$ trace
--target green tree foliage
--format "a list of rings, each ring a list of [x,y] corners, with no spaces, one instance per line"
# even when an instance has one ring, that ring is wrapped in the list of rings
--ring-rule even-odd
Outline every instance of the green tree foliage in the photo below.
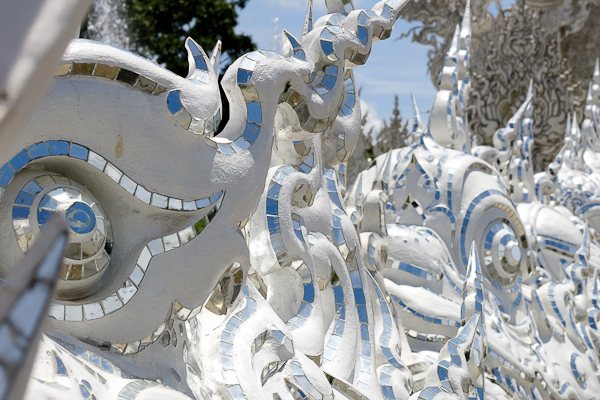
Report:
[[[408,126],[408,120],[403,123],[403,119],[400,112],[398,104],[398,97],[396,94],[394,104],[393,115],[389,124],[384,121],[384,125],[377,138],[373,151],[375,157],[394,149],[405,147],[412,143],[412,138],[409,133]]]
[[[246,53],[255,49],[255,45],[249,36],[234,33],[234,29],[237,24],[238,10],[243,8],[248,0],[126,0],[129,27],[133,50],[145,56],[156,57],[156,61],[175,73],[185,76],[188,70],[187,54],[184,45],[185,39],[189,36],[199,43],[209,55],[218,40],[222,41],[223,53],[233,60]]]

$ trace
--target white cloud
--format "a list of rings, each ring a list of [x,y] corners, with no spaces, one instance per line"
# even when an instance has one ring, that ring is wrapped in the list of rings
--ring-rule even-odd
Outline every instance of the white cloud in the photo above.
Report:
[[[365,126],[365,132],[368,132],[373,127],[373,135],[377,135],[380,131],[384,123],[379,119],[377,110],[373,103],[367,102],[361,99],[360,102],[361,109],[361,113],[363,116],[367,113],[367,120]]]

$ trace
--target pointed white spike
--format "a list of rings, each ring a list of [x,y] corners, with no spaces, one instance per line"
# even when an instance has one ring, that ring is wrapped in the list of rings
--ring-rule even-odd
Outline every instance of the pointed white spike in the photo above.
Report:
[[[470,0],[467,0],[467,3],[465,9],[461,26],[460,39],[460,45],[462,49],[466,49],[470,46],[471,28],[471,19]]]
[[[583,240],[581,245],[576,252],[574,261],[587,267],[587,261],[589,257],[589,250],[590,236],[587,222],[586,222],[583,233]]]
[[[421,120],[417,104],[413,93],[411,89],[410,93],[411,95],[412,108],[413,118],[413,128],[412,133],[422,133],[423,131],[423,124]]]
[[[582,123],[582,129],[588,141],[595,142],[595,138],[597,135],[595,132],[593,119],[596,111],[596,102],[594,101],[593,90],[593,85],[591,81],[588,86],[588,90],[586,96],[585,106],[584,111],[584,119]]]
[[[530,79],[529,85],[527,93],[526,100],[533,97],[533,79]]]
[[[589,252],[590,239],[590,235],[588,227],[588,223],[586,220],[583,235],[583,241],[580,247],[579,251],[586,254]]]
[[[463,324],[475,314],[483,315],[483,284],[480,264],[476,247],[476,242],[472,242],[467,270],[467,274],[463,290],[463,303],[461,309],[461,319]]]
[[[467,349],[472,346],[478,329],[480,324],[480,315],[474,313],[469,319],[469,320],[464,326],[464,327],[457,336],[457,338],[462,339],[463,342],[462,347]]]
[[[571,135],[573,136],[577,136],[578,134],[578,130],[579,126],[578,124],[577,117],[576,113],[573,113],[572,123],[571,128]]]
[[[475,241],[473,241],[471,246],[468,266],[467,271],[467,279],[476,279],[477,277],[481,278],[481,269],[479,261],[478,254]]]
[[[431,135],[431,127],[433,122],[432,119],[433,111],[436,103],[435,102],[435,98],[432,104],[429,109],[429,113],[427,123],[426,125],[427,129],[427,134]]]
[[[219,75],[220,67],[220,63],[222,47],[222,41],[218,40],[211,54],[210,59],[210,63],[214,71],[217,76]]]
[[[596,309],[600,309],[600,307],[598,303],[598,292],[599,286],[598,275],[598,271],[595,267],[594,269],[593,276],[593,286],[592,295],[590,296],[592,303],[592,304]]]
[[[452,40],[451,44],[447,53],[445,61],[447,66],[451,66],[455,65],[456,59],[456,54],[458,50],[459,36],[459,25],[456,25],[455,31]]]
[[[306,57],[306,54],[303,47],[297,39],[290,33],[285,29],[283,29],[282,40],[283,38],[282,50],[283,48],[283,55],[287,57],[293,57],[298,58],[304,61]]]
[[[302,39],[303,38],[313,29],[313,0],[308,0],[308,4],[305,19],[302,35]]]
[[[592,95],[594,100],[597,101],[600,97],[600,59],[596,59],[596,62],[594,71],[592,79]]]
[[[571,114],[569,113],[568,112],[567,119],[565,132],[564,139],[565,144],[570,137],[571,131]]]
[[[527,125],[522,125],[523,129],[526,128],[530,135],[532,134],[531,129],[531,125],[533,122],[533,116],[534,98],[533,79],[530,79],[529,85],[527,93],[526,100],[525,100],[527,104],[524,117],[529,119],[529,121],[522,121],[522,123]],[[530,147],[530,152],[532,149]],[[520,131],[523,133],[523,130]]]
[[[209,82],[208,81],[209,69],[210,61],[202,47],[190,37],[185,40],[185,45],[188,55],[189,70],[186,79],[195,80],[205,83]]]

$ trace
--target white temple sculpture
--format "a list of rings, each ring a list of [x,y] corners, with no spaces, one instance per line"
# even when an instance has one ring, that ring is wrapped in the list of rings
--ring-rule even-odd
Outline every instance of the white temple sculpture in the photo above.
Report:
[[[591,216],[575,215],[562,205],[575,195],[588,174],[576,181],[557,171],[558,165],[566,166],[567,151],[573,161],[565,168],[582,169],[584,153],[593,159],[597,154],[582,139],[576,124],[568,138],[560,160],[551,166],[551,176],[534,176],[532,162],[533,137],[531,132],[533,96],[532,84],[526,100],[506,128],[500,129],[494,137],[495,148],[479,146],[469,151],[470,136],[464,127],[469,125],[461,109],[461,102],[467,102],[468,74],[468,11],[464,23],[457,29],[440,78],[440,89],[431,110],[429,122],[424,127],[415,106],[413,134],[420,139],[412,146],[392,151],[377,158],[373,166],[360,174],[355,184],[348,190],[347,207],[367,249],[367,265],[382,272],[384,283],[401,320],[414,356],[438,360],[429,370],[419,398],[428,399],[458,391],[460,378],[448,378],[462,366],[462,382],[472,382],[475,391],[469,398],[484,397],[478,390],[483,388],[488,398],[567,399],[590,399],[600,393],[598,366],[597,293],[598,246]],[[485,351],[481,348],[476,336],[467,336],[469,305],[480,313]],[[586,132],[593,132],[596,99],[590,94],[586,111]],[[451,350],[455,335],[474,347],[466,353]],[[548,197],[556,187],[565,188],[550,201]],[[478,377],[476,371],[484,363],[485,373]],[[378,257],[377,251],[387,253],[387,261]],[[468,366],[468,353],[475,364]],[[469,287],[474,293],[469,303]],[[595,133],[588,142],[595,144]],[[475,272],[480,262],[481,273]]]
[[[216,135],[222,111],[217,76],[221,47],[219,42],[209,56],[191,38],[186,41],[190,69],[187,78],[179,77],[144,58],[103,43],[74,39],[66,50],[51,89],[29,118],[24,130],[7,141],[6,159],[0,168],[0,393],[0,399],[131,400],[170,399],[399,399],[600,399],[598,272],[600,267],[598,177],[600,71],[596,67],[581,130],[575,120],[569,125],[563,150],[546,172],[534,176],[532,163],[534,86],[508,126],[496,132],[493,147],[473,146],[467,115],[471,27],[469,4],[448,53],[427,125],[422,122],[414,101],[413,145],[381,155],[353,182],[345,182],[346,163],[359,137],[361,116],[353,68],[366,62],[374,41],[387,39],[407,0],[383,0],[370,10],[355,10],[351,0],[326,0],[328,14],[315,20],[310,0],[300,40],[284,30],[285,54],[262,50],[249,53],[232,63],[222,81],[232,114],[223,131]]]

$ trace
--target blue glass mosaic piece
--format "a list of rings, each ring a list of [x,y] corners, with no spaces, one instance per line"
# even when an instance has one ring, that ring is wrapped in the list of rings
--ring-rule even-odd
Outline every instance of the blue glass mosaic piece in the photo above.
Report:
[[[39,193],[42,189],[35,181],[30,181],[22,190],[22,191],[31,195],[34,196]]]
[[[257,124],[261,124],[262,122],[262,115],[261,104],[256,102],[246,103],[247,111],[247,121],[253,123]]]
[[[33,203],[34,197],[29,194],[22,191],[17,195],[17,197],[15,203],[15,204],[24,205],[30,206]]]
[[[84,234],[91,232],[94,228],[96,224],[96,219],[94,214],[91,208],[86,204],[82,202],[76,202],[68,209],[66,213],[66,217],[69,228],[75,232],[75,233]]]
[[[314,300],[314,287],[311,282],[311,284],[308,284],[304,285],[304,293],[303,300],[309,303],[312,303]]]
[[[33,159],[41,158],[42,157],[49,156],[50,154],[47,142],[32,145],[27,148],[28,152],[32,158]]]
[[[332,42],[322,40],[321,43],[321,47],[323,51],[326,55],[333,53],[333,46]]]
[[[88,149],[80,145],[73,143],[72,142],[70,149],[70,156],[74,158],[77,158],[86,161],[89,153]]]
[[[31,158],[25,149],[24,149],[16,155],[9,161],[11,165],[15,171],[19,171],[21,169],[31,161]]]
[[[12,214],[12,218],[15,219],[24,219],[29,217],[30,209],[31,208],[27,207],[14,206],[13,209]]]
[[[177,90],[176,91],[172,91],[168,93],[167,98],[167,106],[172,115],[173,114],[174,114],[181,110],[183,106],[180,100],[180,92],[181,91]]]
[[[246,127],[243,134],[243,137],[251,143],[254,143],[258,137],[258,136],[260,132],[260,128],[258,125],[252,124],[248,123],[250,124],[246,124]]]
[[[68,155],[69,153],[69,143],[64,141],[48,141],[48,146],[50,150],[50,154],[53,155]]]
[[[240,84],[248,83],[252,76],[252,71],[248,71],[243,69],[238,69],[237,79],[237,83]]]
[[[54,212],[47,210],[43,209],[39,209],[37,213],[38,224],[42,225],[46,224],[54,213]]]
[[[9,164],[4,164],[0,169],[0,186],[4,187],[8,186],[7,185],[13,177],[15,172],[11,167]]]

